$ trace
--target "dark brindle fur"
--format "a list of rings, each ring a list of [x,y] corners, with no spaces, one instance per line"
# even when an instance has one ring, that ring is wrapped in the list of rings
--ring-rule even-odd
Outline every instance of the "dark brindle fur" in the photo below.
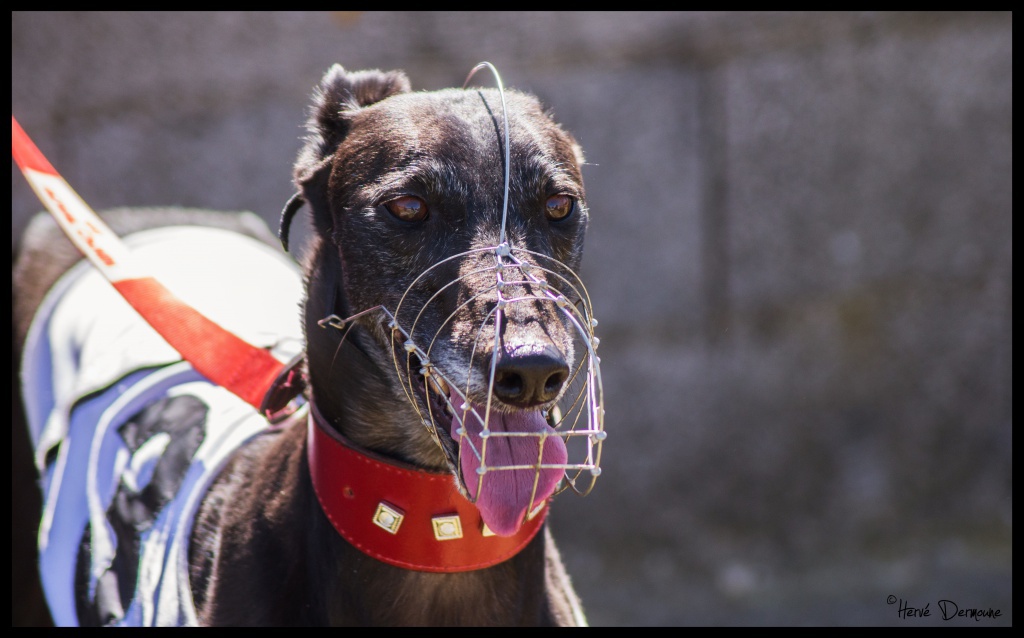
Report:
[[[504,151],[501,140],[501,103],[496,91],[472,89],[413,94],[402,72],[346,72],[337,66],[326,75],[316,97],[308,142],[295,168],[296,182],[312,213],[315,235],[305,265],[307,293],[304,315],[310,395],[332,426],[359,445],[426,469],[455,470],[426,431],[406,397],[394,365],[391,338],[380,315],[347,332],[319,327],[317,321],[332,313],[345,317],[382,303],[392,310],[413,279],[433,264],[461,251],[497,244],[502,211]],[[365,556],[342,539],[326,519],[313,493],[308,471],[304,423],[298,423],[249,443],[226,467],[204,501],[191,537],[191,578],[198,618],[210,625],[529,625],[572,624],[576,597],[547,528],[515,557],[495,567],[464,573],[438,574],[399,569]],[[511,137],[511,176],[507,228],[509,243],[548,255],[576,269],[581,255],[586,219],[578,146],[528,95],[507,92]],[[503,389],[504,410],[535,408],[552,397],[539,386],[566,363],[538,348],[540,332],[557,344],[565,339],[565,325],[540,308],[533,317],[522,311],[507,318],[502,366],[519,368],[520,386]],[[16,272],[16,345],[21,343],[39,297],[73,260],[70,244],[39,233],[26,244]],[[464,352],[471,311],[485,310],[485,299],[467,307],[442,329],[439,356],[458,359]],[[387,211],[386,203],[408,196],[430,208],[425,222],[401,221]],[[425,317],[419,329],[431,336],[467,293],[454,286],[435,312]],[[547,197],[566,194],[576,202],[572,215],[556,223],[544,217]],[[466,258],[436,271],[421,294],[428,295],[473,265]],[[168,215],[134,217],[149,223],[167,224]],[[124,232],[122,219],[114,218],[115,231]],[[446,433],[441,443],[455,447]],[[242,226],[232,219],[215,223]],[[474,366],[490,359],[477,355]]]

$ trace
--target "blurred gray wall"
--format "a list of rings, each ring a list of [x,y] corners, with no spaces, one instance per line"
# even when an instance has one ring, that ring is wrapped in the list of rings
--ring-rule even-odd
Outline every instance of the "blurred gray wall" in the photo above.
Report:
[[[272,225],[291,192],[290,177],[311,90],[328,65],[407,70],[415,90],[459,86],[476,61],[493,61],[508,85],[537,93],[584,146],[592,222],[583,271],[598,315],[607,409],[604,473],[589,498],[559,497],[552,523],[593,625],[734,624],[1012,624],[1012,221],[1012,13],[332,13],[92,14],[15,12],[12,16],[12,112],[58,169],[93,207],[172,204],[255,211]],[[12,162],[13,241],[39,205]],[[1001,608],[1001,619],[942,621],[937,604],[941,598],[963,607]],[[929,618],[902,618],[889,596],[932,610]]]

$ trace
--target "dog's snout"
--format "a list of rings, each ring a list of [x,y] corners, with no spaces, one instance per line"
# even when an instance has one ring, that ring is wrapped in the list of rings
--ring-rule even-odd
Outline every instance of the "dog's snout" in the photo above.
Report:
[[[544,351],[526,354],[507,355],[500,358],[496,366],[493,390],[495,395],[505,403],[519,407],[532,407],[551,401],[558,396],[569,374],[569,367],[561,355],[549,348]]]

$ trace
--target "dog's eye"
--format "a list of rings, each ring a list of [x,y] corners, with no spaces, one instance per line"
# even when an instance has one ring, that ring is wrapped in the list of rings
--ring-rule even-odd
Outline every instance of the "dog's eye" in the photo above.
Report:
[[[568,217],[572,212],[575,206],[575,201],[572,197],[562,194],[549,197],[546,202],[546,214],[548,218],[554,221],[559,221]]]
[[[427,204],[422,199],[412,196],[403,196],[396,199],[389,201],[384,204],[388,211],[398,219],[409,222],[416,222],[426,220],[429,210]]]

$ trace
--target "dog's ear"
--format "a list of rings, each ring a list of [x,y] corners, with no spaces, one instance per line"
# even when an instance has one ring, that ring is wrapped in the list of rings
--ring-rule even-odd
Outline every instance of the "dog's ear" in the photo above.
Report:
[[[401,71],[384,72],[377,70],[348,72],[341,66],[336,64],[328,70],[314,94],[312,116],[309,124],[310,134],[320,137],[319,156],[324,157],[331,154],[348,132],[352,114],[361,108],[373,104],[393,95],[409,92],[411,88],[407,76]]]
[[[307,124],[309,135],[294,167],[294,180],[304,198],[312,209],[317,224],[328,224],[327,228],[319,228],[322,232],[329,230],[329,215],[323,216],[328,210],[326,203],[327,180],[329,176],[331,157],[350,130],[352,117],[358,110],[396,94],[409,92],[411,88],[408,78],[402,71],[383,72],[378,70],[348,72],[340,65],[335,64],[325,74],[314,93],[311,116]]]

